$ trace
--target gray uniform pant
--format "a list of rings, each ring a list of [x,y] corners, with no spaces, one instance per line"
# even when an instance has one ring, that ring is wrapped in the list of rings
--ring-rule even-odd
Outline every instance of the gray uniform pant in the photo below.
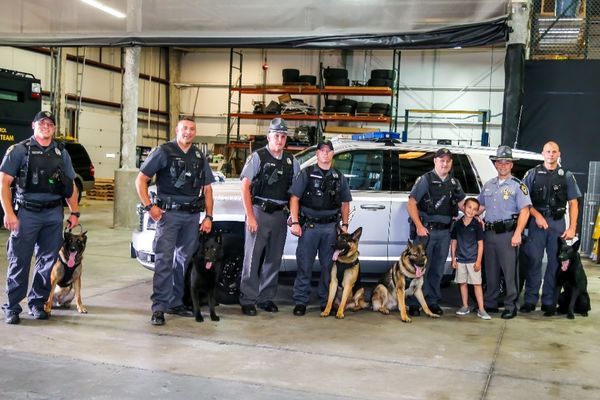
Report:
[[[155,254],[155,266],[153,280],[153,292],[151,296],[152,304],[152,311],[165,311],[169,308],[177,307],[183,304],[185,268],[199,245],[199,222],[200,214],[171,210],[164,213],[158,222],[153,247]]]
[[[542,305],[551,306],[554,300],[554,294],[556,279],[556,272],[559,264],[557,259],[558,243],[557,241],[559,237],[565,230],[565,219],[554,220],[550,217],[546,220],[550,228],[546,230],[537,227],[534,218],[531,218],[528,228],[529,232],[529,239],[525,246],[524,245],[528,263],[526,269],[525,288],[524,303],[537,304],[540,287],[542,283],[542,263],[545,250],[547,257],[547,267],[544,275],[541,300]]]
[[[484,252],[486,287],[484,298],[485,308],[497,308],[500,291],[500,277],[502,272],[504,276],[506,291],[504,302],[505,309],[511,311],[515,309],[518,295],[517,289],[518,285],[517,256],[519,249],[511,246],[511,239],[514,233],[508,232],[497,234],[492,231],[485,231]]]
[[[265,212],[254,204],[253,209],[258,225],[257,232],[251,234],[247,228],[245,234],[245,253],[240,286],[240,304],[247,305],[266,302],[271,300],[275,297],[277,290],[278,276],[287,233],[286,214],[282,211],[276,211],[271,214]],[[260,262],[264,252],[264,260],[261,266]]]
[[[31,211],[22,208],[18,211],[19,231],[11,233],[7,243],[7,252],[8,264],[6,289],[7,297],[7,303],[3,305],[3,309],[21,312],[22,308],[19,303],[27,296],[29,308],[33,306],[42,307],[49,297],[51,270],[58,256],[58,252],[63,242],[63,210],[61,206],[37,212]],[[36,257],[31,291],[27,294],[30,267],[34,249]]]
[[[310,296],[310,284],[312,276],[312,269],[317,253],[321,269],[318,291],[321,306],[325,306],[327,302],[328,290],[331,269],[333,262],[332,258],[334,251],[333,245],[335,244],[337,233],[336,222],[324,224],[314,224],[314,229],[304,225],[302,235],[299,239],[296,252],[297,270],[297,274],[294,282],[293,293],[293,299],[296,304],[308,305]]]
[[[448,228],[441,230],[430,230],[429,237],[417,237],[414,243],[427,243],[426,248],[426,252],[428,259],[427,267],[424,279],[423,291],[428,305],[438,304],[441,300],[441,282],[450,247],[450,232]],[[408,302],[409,305],[418,305],[416,299],[410,298]]]

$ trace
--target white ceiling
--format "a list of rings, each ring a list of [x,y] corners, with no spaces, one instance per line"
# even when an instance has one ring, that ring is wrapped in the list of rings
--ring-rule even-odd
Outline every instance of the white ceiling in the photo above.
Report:
[[[292,39],[363,35],[391,35],[428,32],[448,27],[462,26],[500,20],[507,17],[510,0],[302,0],[298,1],[274,0],[97,0],[126,14],[126,18],[120,19],[98,10],[79,0],[0,0],[3,17],[0,26],[0,45],[111,45],[124,46],[133,44],[148,45],[225,45],[249,43],[255,45],[274,43],[274,38],[283,42]]]

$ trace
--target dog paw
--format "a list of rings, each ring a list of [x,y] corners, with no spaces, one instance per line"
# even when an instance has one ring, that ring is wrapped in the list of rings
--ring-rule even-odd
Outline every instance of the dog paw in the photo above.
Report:
[[[555,315],[555,312],[553,311],[547,311],[542,314],[546,317],[551,317]]]
[[[199,322],[200,323],[204,321],[204,318],[201,316],[203,315],[197,314],[195,317],[196,322]]]
[[[575,318],[574,314],[570,313],[568,314],[567,315],[567,319],[575,319]]]
[[[77,307],[79,313],[88,313],[87,309],[84,307]]]
[[[212,321],[220,321],[220,317],[216,315],[211,315],[211,317],[210,317]]]
[[[588,313],[586,312],[584,312],[580,314],[582,317],[588,317]]]
[[[402,318],[402,322],[409,323],[413,322],[412,321],[412,319],[408,317],[404,318]]]
[[[44,311],[49,314],[51,311],[51,306],[47,304],[44,307]]]
[[[336,319],[344,319],[345,315],[342,313],[337,313],[336,315]]]
[[[321,312],[320,316],[323,317],[327,317],[331,314],[328,312],[322,311],[324,312]]]
[[[434,318],[440,318],[440,315],[434,314],[435,313],[426,314],[429,316],[427,317]]]
[[[383,307],[378,310],[378,311],[383,314],[385,315],[389,315],[390,314],[390,310],[386,308]]]

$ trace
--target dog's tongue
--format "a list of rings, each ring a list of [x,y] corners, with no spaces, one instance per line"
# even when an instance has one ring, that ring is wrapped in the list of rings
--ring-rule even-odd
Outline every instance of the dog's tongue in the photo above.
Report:
[[[207,271],[209,268],[210,270],[212,266],[212,262],[211,261],[207,261],[206,263],[206,267]]]
[[[77,254],[77,252],[72,252],[74,253],[70,253],[67,263],[67,265],[69,268],[73,268],[75,264],[75,258]]]
[[[563,272],[567,271],[569,264],[569,260],[566,260],[561,262],[561,269]]]
[[[423,274],[422,269],[420,267],[416,266],[415,268],[416,272],[415,273],[417,278],[420,278]]]
[[[341,252],[341,250],[335,250],[333,254],[332,259],[333,261],[337,261],[338,257]]]

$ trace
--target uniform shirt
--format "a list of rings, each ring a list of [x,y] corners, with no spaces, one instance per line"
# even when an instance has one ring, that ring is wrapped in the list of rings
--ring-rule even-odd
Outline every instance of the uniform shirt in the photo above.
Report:
[[[0,166],[0,171],[16,178],[22,166],[26,161],[28,151],[25,145],[16,144],[9,147]],[[64,174],[69,178],[74,180],[76,176],[71,159],[66,149],[59,150],[54,139],[49,146],[43,147],[35,140],[35,136],[31,136],[31,143],[46,153],[60,151],[63,160],[64,168]],[[58,200],[62,197],[58,194],[44,193],[23,193],[24,200],[42,202]]]
[[[457,240],[457,250],[456,257],[458,262],[465,263],[473,263],[477,260],[478,246],[478,241],[484,241],[484,232],[479,222],[474,217],[468,225],[464,225],[463,217],[455,223],[451,232],[451,240]]]
[[[168,168],[168,156],[161,146],[158,146],[150,153],[140,168],[140,172],[149,177],[152,177],[160,170]],[[204,174],[204,181],[202,185],[205,186],[215,182],[215,179],[210,168],[207,158],[203,156],[204,165],[202,166]],[[187,196],[181,195],[179,196],[170,196],[171,201],[178,203],[188,203],[198,198],[198,196],[191,195]],[[161,188],[159,186],[157,189],[160,195]],[[191,146],[190,148],[188,151],[193,151]]]
[[[307,188],[309,181],[309,175],[308,170],[313,170],[312,166],[303,170],[294,177],[290,191],[291,194],[301,199]],[[340,187],[340,199],[342,203],[352,201],[352,198],[347,179],[342,173],[338,171]],[[301,205],[300,210],[304,215],[315,218],[336,215],[339,210],[318,210],[302,206]],[[332,174],[332,169],[326,171],[319,168],[324,176],[328,176]]]
[[[240,175],[240,181],[244,178],[248,178],[251,182],[261,170],[261,165],[260,158],[257,152],[253,152],[248,158],[244,166]],[[292,156],[293,168],[293,176],[297,175],[300,171],[300,166],[297,160]],[[279,200],[260,198],[264,200],[269,200],[279,204],[287,204],[287,202]],[[273,157],[279,160],[283,159],[283,154],[279,157],[275,157],[272,153],[266,145],[267,150]]]
[[[518,214],[520,210],[531,205],[531,200],[526,185],[516,178],[511,176],[502,183],[499,183],[498,177],[493,178],[485,183],[478,198],[480,202],[485,208],[485,222],[494,222],[504,220],[511,219],[514,214]]]
[[[578,186],[574,175],[569,171],[564,169],[559,166],[554,170],[549,170],[542,166],[543,169],[547,171],[549,176],[558,173],[562,170],[565,175],[567,186],[567,200],[579,199],[582,195]],[[536,177],[535,168],[531,168],[525,175],[523,181],[529,190],[530,191],[533,189],[535,177]]]
[[[428,181],[423,174],[416,181],[409,195],[411,197],[415,199],[418,204],[429,192],[429,186]],[[445,223],[446,224],[452,222],[452,216],[440,215],[429,215],[420,210],[419,209],[419,214],[422,218],[424,223],[429,222]],[[466,196],[459,181],[455,178],[448,175],[446,180],[442,180],[433,170],[433,172],[440,180],[445,182],[449,179],[453,179],[455,184],[455,189],[453,197],[457,202],[462,201]]]

